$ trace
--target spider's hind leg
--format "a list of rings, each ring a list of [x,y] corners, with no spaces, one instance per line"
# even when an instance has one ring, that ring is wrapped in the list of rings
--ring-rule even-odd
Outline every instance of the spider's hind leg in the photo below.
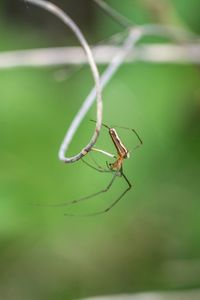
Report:
[[[112,209],[125,195],[132,187],[132,185],[128,179],[128,178],[123,174],[122,169],[114,173],[114,175],[111,181],[105,189],[93,195],[93,196],[101,193],[106,192],[109,190],[113,183],[115,179],[118,175],[117,176],[117,172],[120,172],[122,176],[128,185],[128,186],[120,195],[115,201],[110,204],[107,208],[97,212],[89,214],[76,215],[65,213],[65,216],[71,216],[76,217],[74,216],[81,217],[87,217],[91,216],[100,215],[106,213]],[[75,203],[68,203],[70,204],[74,204],[78,202],[73,202]],[[82,199],[78,201],[85,200],[86,199]],[[88,197],[87,198],[88,200]]]

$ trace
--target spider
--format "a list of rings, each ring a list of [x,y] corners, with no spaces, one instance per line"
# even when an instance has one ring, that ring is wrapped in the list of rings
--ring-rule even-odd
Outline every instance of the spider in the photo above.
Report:
[[[97,171],[103,173],[113,173],[113,176],[111,180],[105,188],[97,192],[81,198],[74,200],[57,204],[44,205],[50,207],[59,207],[71,205],[80,203],[82,201],[95,197],[108,191],[111,187],[117,177],[121,177],[125,180],[127,184],[127,188],[106,208],[100,211],[89,214],[80,215],[76,215],[67,213],[63,214],[66,216],[93,216],[103,214],[107,212],[113,208],[122,198],[132,187],[131,183],[126,176],[123,171],[123,163],[125,159],[129,158],[130,153],[124,145],[119,137],[115,128],[117,128],[119,128],[132,131],[135,134],[139,141],[139,143],[133,150],[139,148],[143,143],[140,137],[135,129],[124,127],[115,126],[114,128],[104,124],[101,125],[107,129],[108,129],[109,134],[114,145],[117,151],[117,156],[109,153],[103,150],[95,148],[92,148],[92,151],[96,151],[115,159],[113,163],[106,162],[107,168],[105,169],[98,165],[94,159],[96,166],[94,166],[83,159],[81,159],[84,164]],[[94,122],[96,121],[90,120]]]
[[[123,193],[118,196],[108,207],[100,211],[89,214],[83,215],[81,216],[92,216],[102,214],[107,212],[114,207],[131,188],[132,186],[130,182],[126,176],[123,171],[123,163],[125,159],[129,158],[130,153],[124,145],[119,137],[117,133],[116,128],[120,128],[132,131],[138,137],[139,143],[133,150],[141,146],[143,143],[137,132],[131,128],[115,126],[114,128],[110,127],[105,124],[101,125],[107,128],[110,136],[115,147],[117,152],[117,156],[109,153],[103,150],[95,148],[92,148],[93,151],[97,151],[110,157],[115,158],[115,162],[111,163],[106,162],[107,166],[107,169],[105,169],[100,166],[94,161],[96,163],[96,167],[82,159],[82,162],[91,168],[99,172],[104,173],[113,173],[113,176],[107,187],[97,192],[87,196],[61,204],[55,206],[70,205],[76,204],[80,202],[97,196],[108,191],[111,187],[117,177],[122,177],[126,182],[128,186],[123,192]],[[76,216],[71,214],[65,213],[66,216]]]

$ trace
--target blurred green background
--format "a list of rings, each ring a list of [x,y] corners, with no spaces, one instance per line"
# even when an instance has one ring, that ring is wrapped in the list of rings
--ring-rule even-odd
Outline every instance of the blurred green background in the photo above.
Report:
[[[72,208],[67,207],[53,208],[35,206],[34,204],[58,203],[93,193],[106,186],[111,176],[96,172],[79,162],[75,164],[65,165],[59,161],[57,155],[60,144],[71,121],[93,84],[89,68],[85,66],[71,75],[71,68],[66,66],[40,69],[22,68],[0,71],[0,235],[0,298],[5,300],[50,299],[71,299],[93,295],[125,293],[148,290],[185,289],[200,287],[200,158],[200,70],[198,66],[187,65],[135,63],[122,66],[103,92],[104,100],[104,122],[110,125],[114,124],[136,128],[144,141],[144,146],[133,153],[130,159],[125,162],[124,171],[134,187],[113,210],[104,215],[85,218],[64,216],[65,211],[77,214],[94,212],[106,207],[125,187],[125,183],[119,178],[108,193],[87,201]],[[30,5],[26,6],[23,1],[7,0],[0,3],[0,51],[56,46],[75,45],[78,43],[69,30],[54,17]],[[160,1],[152,0],[135,0],[115,1],[106,1],[138,24],[153,22],[168,23],[181,26],[200,34],[200,2],[183,0]],[[93,44],[122,30],[119,25],[110,20],[92,1],[75,0],[61,1],[54,1],[61,7],[68,11],[81,27],[89,42]],[[93,131],[94,125],[88,120],[95,117],[95,105],[90,111],[76,135],[70,148],[69,154],[77,153],[87,142]],[[102,130],[97,146],[109,151],[114,151],[106,130]],[[130,133],[120,130],[119,134],[131,150],[137,141]],[[99,154],[93,154],[94,158],[104,165],[106,159]]]

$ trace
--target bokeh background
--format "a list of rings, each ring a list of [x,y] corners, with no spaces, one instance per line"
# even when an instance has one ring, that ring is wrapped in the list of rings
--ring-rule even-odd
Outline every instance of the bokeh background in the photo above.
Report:
[[[67,66],[41,69],[21,68],[0,71],[0,298],[5,300],[50,299],[72,299],[94,295],[126,293],[149,290],[191,289],[200,287],[200,138],[200,68],[193,65],[133,63],[121,67],[104,91],[104,122],[110,125],[128,126],[137,129],[144,142],[144,146],[133,153],[130,159],[125,162],[124,171],[134,187],[109,214],[85,218],[78,217],[72,218],[64,216],[65,211],[77,214],[94,212],[107,206],[125,187],[125,183],[119,178],[108,193],[74,207],[48,208],[44,204],[57,203],[77,198],[97,191],[108,184],[110,176],[96,172],[79,162],[75,164],[65,165],[58,160],[57,153],[67,128],[93,83],[90,72],[87,66],[74,70]],[[7,0],[0,3],[0,51],[57,46],[78,45],[76,40],[68,29],[56,18],[39,9],[16,0]],[[162,0],[133,0],[117,1],[106,1],[138,24],[153,22],[174,24],[200,34],[200,2],[196,0]],[[90,43],[94,44],[122,30],[120,26],[107,17],[92,1],[80,0],[54,1],[69,13],[79,25]],[[95,105],[90,111],[76,135],[68,153],[75,154],[85,145],[92,133],[94,126],[89,120],[95,117]],[[106,130],[102,130],[97,146],[109,151],[114,151]],[[131,150],[136,143],[135,137],[128,132],[121,130],[119,134]],[[106,159],[99,154],[92,155],[100,163],[105,165]],[[148,39],[151,43],[156,39]],[[38,203],[45,206],[38,207]],[[101,66],[100,71],[106,68]]]

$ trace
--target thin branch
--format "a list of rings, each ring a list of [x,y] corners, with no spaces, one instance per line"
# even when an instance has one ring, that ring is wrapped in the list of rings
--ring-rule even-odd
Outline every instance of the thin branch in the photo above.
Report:
[[[87,298],[81,299],[84,300],[181,300],[189,300],[187,299],[195,300],[199,300],[200,298],[200,291],[199,289],[193,290],[174,291],[162,292],[148,292],[132,294],[111,295],[105,296],[100,296]]]
[[[82,33],[78,27],[70,17],[62,10],[52,3],[47,1],[39,0],[27,0],[27,2],[40,7],[50,12],[57,17],[67,25],[74,33],[78,39],[86,54],[88,59],[88,62],[90,66],[95,83],[95,94],[97,98],[97,118],[96,127],[93,135],[90,141],[86,146],[86,147],[82,149],[80,153],[72,157],[65,157],[65,153],[72,139],[74,134],[83,118],[85,114],[79,114],[78,119],[76,115],[68,131],[67,137],[64,141],[59,152],[59,158],[63,161],[67,163],[71,163],[77,161],[82,157],[92,148],[96,141],[98,137],[101,128],[102,118],[102,100],[100,84],[99,78],[99,74],[90,48]]]
[[[198,42],[200,37],[192,31],[184,29],[183,28],[171,25],[155,24],[151,23],[153,24],[147,24],[142,26],[143,30],[145,31],[145,35],[153,36],[157,36],[169,38],[171,40],[173,40],[177,42],[186,42],[186,43],[190,41],[191,42],[196,40],[196,42]]]
[[[129,58],[128,56],[129,62],[135,60],[156,63],[163,63],[196,64],[200,64],[200,43],[196,44],[185,44],[181,45],[165,44],[155,44],[144,46],[139,47],[134,55],[132,52]]]
[[[49,48],[25,50],[12,51],[0,52],[0,69],[3,69],[19,67],[47,67],[63,65],[77,65],[88,64],[88,61],[82,48],[83,47],[60,47],[58,48]],[[190,43],[181,45],[171,44],[155,44],[138,45],[129,53],[124,62],[125,63],[131,63],[137,61],[141,61],[157,63],[168,63],[191,64],[191,63],[200,64],[200,43]],[[96,64],[109,64],[112,58],[118,53],[120,48],[119,46],[105,45],[95,46],[92,49],[93,54]]]
[[[110,6],[105,2],[101,0],[93,0],[107,15],[113,19],[122,26],[126,28],[135,25],[131,21],[122,15],[117,11]]]
[[[133,47],[141,37],[142,35],[142,31],[138,29],[131,29],[128,36],[124,43],[117,54],[112,59],[110,64],[104,72],[100,79],[101,89],[103,90],[106,85],[124,61],[127,56]],[[96,96],[96,90],[93,88],[88,96],[82,105],[80,109],[76,115],[75,118],[67,132],[65,137],[61,145],[59,152],[59,158],[60,160],[64,160],[64,154],[77,128],[78,127],[74,125],[80,124],[81,121],[84,117],[92,105],[95,100]],[[91,146],[90,149],[91,151]]]

